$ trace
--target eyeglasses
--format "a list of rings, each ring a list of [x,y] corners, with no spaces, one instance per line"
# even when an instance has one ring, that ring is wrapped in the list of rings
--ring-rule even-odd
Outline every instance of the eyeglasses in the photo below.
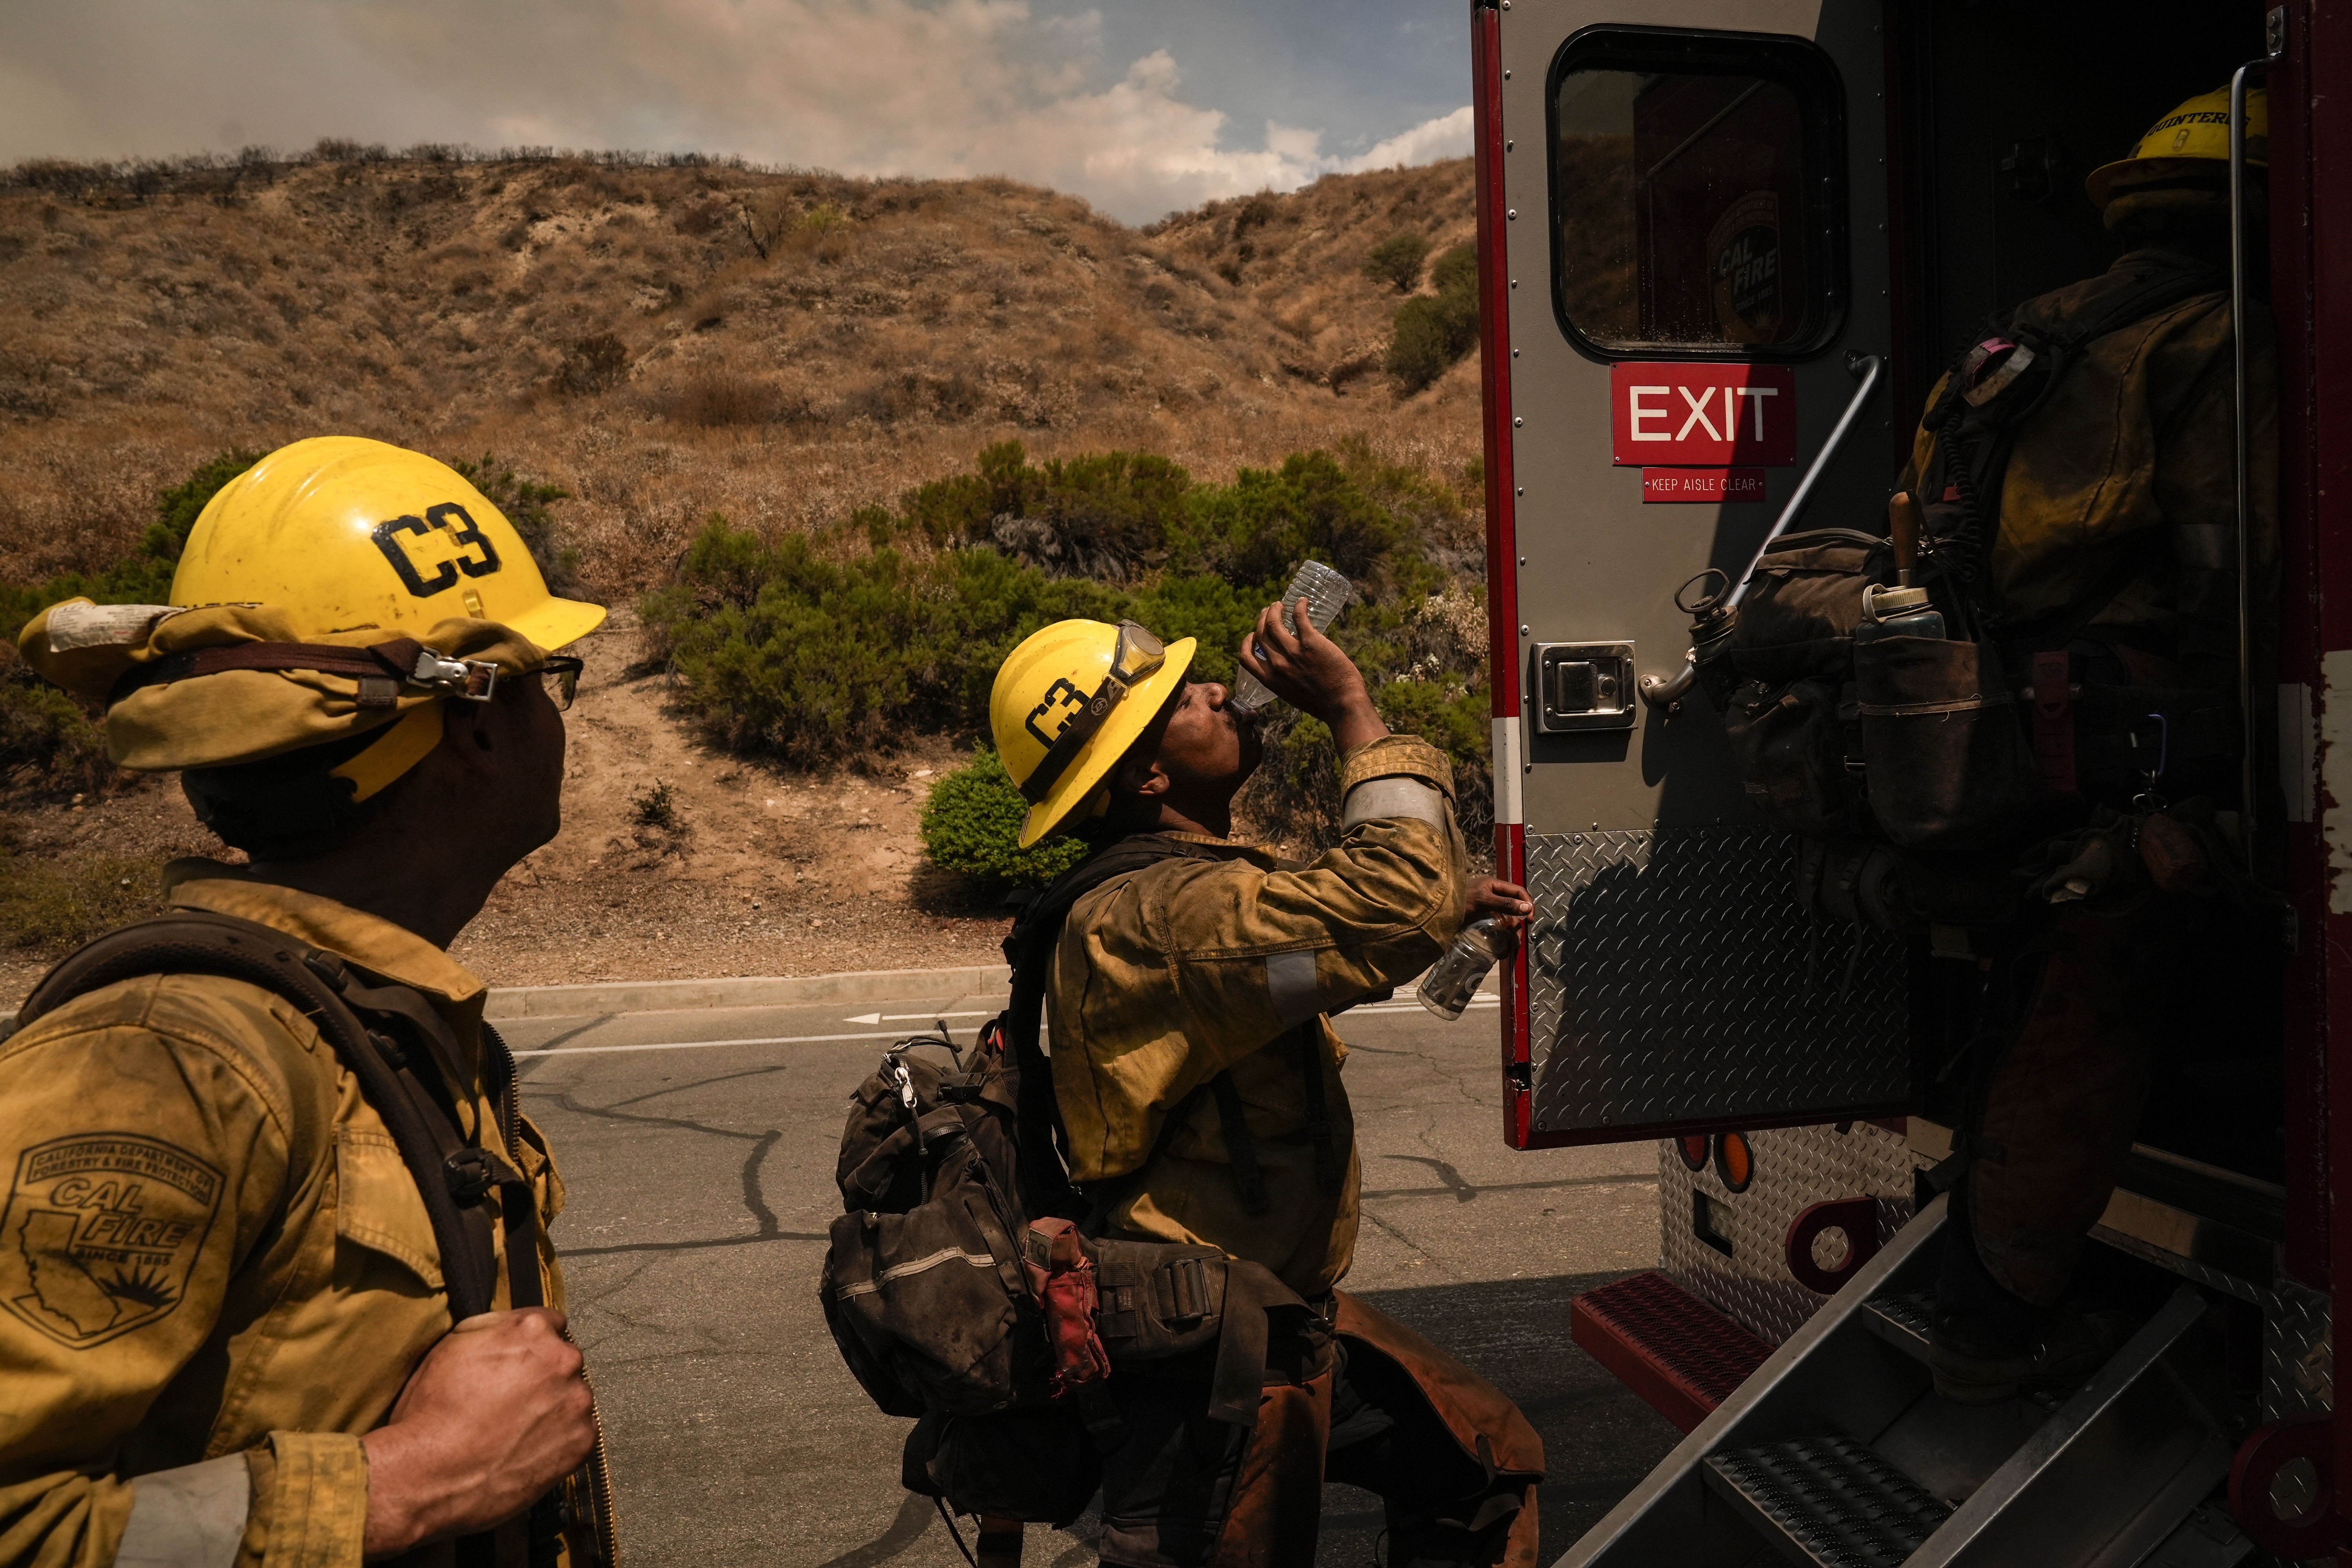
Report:
[[[568,711],[573,701],[584,664],[581,658],[571,656],[552,656],[537,671],[551,702],[558,711]]]
[[[1066,679],[1055,680],[1025,721],[1031,734],[1047,745],[1045,755],[1020,789],[1031,805],[1042,804],[1077,756],[1082,752],[1130,689],[1159,671],[1165,664],[1165,647],[1152,633],[1135,622],[1120,622],[1108,673],[1091,698],[1084,696]],[[1056,710],[1075,705],[1076,709],[1049,740],[1038,723]]]

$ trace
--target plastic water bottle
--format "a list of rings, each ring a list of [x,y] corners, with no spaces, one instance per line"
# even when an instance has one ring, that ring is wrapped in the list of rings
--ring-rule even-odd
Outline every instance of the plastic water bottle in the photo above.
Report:
[[[1281,598],[1283,626],[1296,635],[1296,605],[1302,597],[1308,601],[1308,618],[1318,631],[1327,631],[1353,595],[1352,584],[1347,577],[1330,566],[1312,560],[1304,563]],[[1269,689],[1244,669],[1238,671],[1229,692],[1227,706],[1254,713],[1262,712],[1277,700]],[[1263,658],[1265,650],[1260,644],[1254,650]]]
[[[1498,918],[1487,916],[1464,925],[1437,963],[1424,976],[1416,994],[1423,1006],[1441,1018],[1451,1022],[1459,1018],[1492,967],[1509,951],[1509,938]]]

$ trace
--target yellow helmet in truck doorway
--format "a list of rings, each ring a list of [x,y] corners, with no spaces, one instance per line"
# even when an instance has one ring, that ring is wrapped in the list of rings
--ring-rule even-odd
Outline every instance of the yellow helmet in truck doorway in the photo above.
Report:
[[[1025,849],[1055,829],[1087,802],[1182,680],[1197,645],[1191,637],[1165,645],[1140,625],[1072,619],[1045,626],[1018,646],[999,668],[991,694],[992,730],[1002,763],[1029,805],[1018,843]]]
[[[2170,177],[2193,176],[2207,180],[2225,174],[2229,153],[2229,89],[2224,86],[2185,101],[2156,122],[2123,159],[2097,167],[2086,177],[2085,189],[2094,203],[2104,209],[2117,192],[2116,185],[2139,186]],[[2249,88],[2246,97],[2246,157],[2249,166],[2267,167],[2267,98],[2263,88]]]

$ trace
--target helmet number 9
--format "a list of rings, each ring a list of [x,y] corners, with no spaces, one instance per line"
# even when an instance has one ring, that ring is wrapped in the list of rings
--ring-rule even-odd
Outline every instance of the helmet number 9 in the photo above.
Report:
[[[439,594],[457,584],[460,570],[467,577],[479,577],[499,571],[501,563],[493,545],[460,504],[449,502],[428,507],[423,517],[405,515],[379,522],[372,531],[372,539],[394,568],[411,595],[422,598]],[[440,529],[449,530],[450,541],[463,549],[478,549],[480,554],[464,553],[438,562],[430,579],[422,575],[408,551],[395,538],[404,531],[425,537]]]

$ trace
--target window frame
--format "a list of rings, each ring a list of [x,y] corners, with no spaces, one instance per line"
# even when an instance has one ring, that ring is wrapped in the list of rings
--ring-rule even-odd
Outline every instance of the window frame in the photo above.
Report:
[[[1568,342],[1584,358],[1601,363],[1650,360],[1792,363],[1813,359],[1829,351],[1845,332],[1851,306],[1848,151],[1845,84],[1832,58],[1811,40],[1795,36],[1647,26],[1611,23],[1590,26],[1570,35],[1556,52],[1545,78],[1547,262],[1554,321]],[[1613,342],[1587,334],[1570,316],[1563,289],[1561,216],[1564,173],[1559,153],[1559,90],[1566,75],[1590,69],[1757,77],[1786,86],[1796,95],[1804,129],[1803,166],[1818,172],[1822,217],[1818,226],[1802,217],[1808,278],[1818,278],[1819,322],[1811,332],[1798,342],[1771,344]]]

